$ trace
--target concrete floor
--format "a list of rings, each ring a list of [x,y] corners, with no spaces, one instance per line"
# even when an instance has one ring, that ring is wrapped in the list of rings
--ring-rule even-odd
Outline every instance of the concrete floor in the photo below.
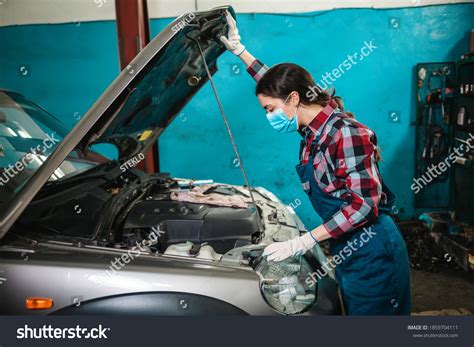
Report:
[[[449,309],[458,309],[463,308],[468,310],[471,314],[474,314],[474,276],[467,274],[460,270],[455,270],[443,269],[437,273],[432,273],[420,270],[415,270],[411,269],[411,276],[412,300],[412,312],[416,313],[420,312]]]

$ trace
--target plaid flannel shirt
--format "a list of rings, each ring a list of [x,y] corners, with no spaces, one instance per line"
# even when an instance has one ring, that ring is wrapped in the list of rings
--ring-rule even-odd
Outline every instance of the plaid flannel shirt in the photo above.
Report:
[[[317,135],[323,131],[320,137],[320,150],[314,154],[313,163],[315,179],[321,189],[326,193],[344,200],[343,206],[328,220],[324,220],[323,226],[333,238],[337,238],[345,233],[360,227],[372,221],[378,216],[378,204],[387,197],[382,192],[382,180],[377,166],[375,153],[377,146],[376,134],[370,129],[357,121],[344,115],[334,116],[322,130],[324,124],[337,108],[334,101],[325,106],[307,127],[298,129],[303,138],[300,153],[300,162],[304,164],[308,163],[311,146]],[[247,68],[248,72],[257,82],[269,68],[257,59]]]

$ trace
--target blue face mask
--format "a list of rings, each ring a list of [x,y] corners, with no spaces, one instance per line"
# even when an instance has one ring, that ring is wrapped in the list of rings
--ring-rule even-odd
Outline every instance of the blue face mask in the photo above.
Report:
[[[298,107],[291,120],[287,117],[282,108],[278,108],[272,112],[266,114],[268,120],[271,126],[276,130],[281,133],[289,133],[294,132],[298,130],[297,113]],[[289,96],[284,102],[285,104]]]

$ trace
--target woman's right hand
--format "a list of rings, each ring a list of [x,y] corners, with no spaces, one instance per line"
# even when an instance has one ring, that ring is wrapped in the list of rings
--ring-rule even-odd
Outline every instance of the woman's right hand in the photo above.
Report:
[[[226,13],[226,18],[228,25],[228,32],[227,36],[221,36],[220,39],[228,50],[234,54],[234,55],[239,56],[245,51],[245,46],[242,45],[240,41],[241,39],[235,20],[229,12]]]

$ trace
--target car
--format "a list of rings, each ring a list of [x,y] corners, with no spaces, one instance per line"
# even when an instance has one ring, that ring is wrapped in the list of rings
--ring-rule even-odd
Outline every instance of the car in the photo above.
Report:
[[[318,244],[304,255],[277,262],[269,261],[261,255],[264,247],[273,242],[284,241],[306,232],[304,225],[294,211],[263,187],[241,186],[179,178],[163,173],[146,173],[139,168],[148,150],[185,105],[209,79],[204,66],[203,57],[212,75],[217,72],[217,59],[225,50],[218,37],[227,31],[226,10],[235,16],[232,6],[224,6],[205,11],[197,11],[180,16],[155,37],[118,76],[73,128],[69,131],[61,121],[19,93],[0,90],[0,214],[0,315],[93,315],[97,314],[182,315],[332,315],[341,313],[337,284],[332,270],[315,280],[315,274],[328,261]],[[201,188],[200,202],[176,198],[183,194],[188,197]],[[213,193],[225,202],[208,201]]]

